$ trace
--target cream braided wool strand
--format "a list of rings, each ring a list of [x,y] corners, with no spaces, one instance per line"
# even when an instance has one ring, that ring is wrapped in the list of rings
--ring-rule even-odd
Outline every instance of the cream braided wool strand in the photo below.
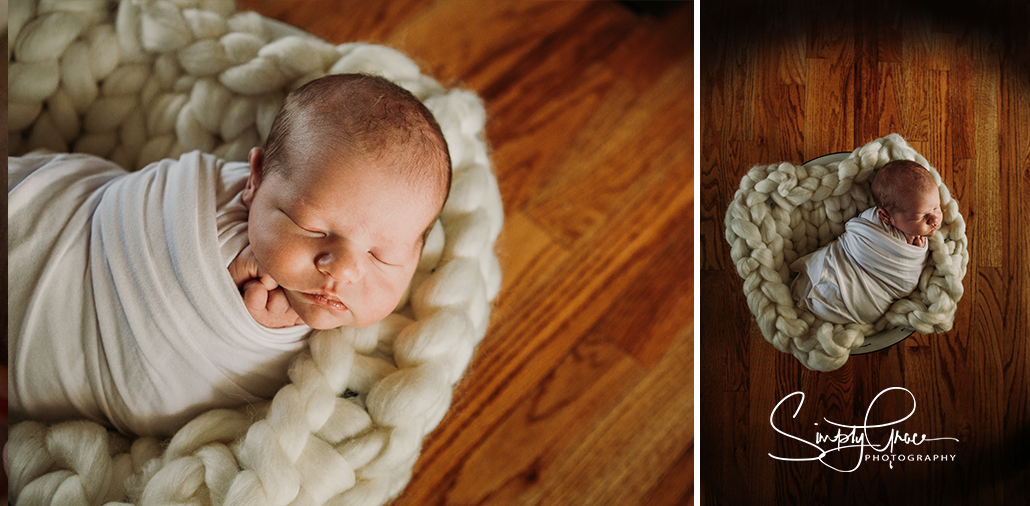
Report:
[[[267,20],[253,13],[236,13],[232,1],[42,0],[35,2],[15,1],[10,5],[9,52],[10,145],[13,153],[41,148],[90,152],[136,170],[157,159],[200,148],[231,160],[244,160],[250,147],[262,144],[279,105],[288,91],[312,79],[333,73],[362,72],[381,74],[413,92],[434,113],[446,137],[454,167],[452,191],[440,219],[431,231],[409,290],[393,315],[367,328],[318,331],[288,370],[290,381],[270,402],[237,410],[215,410],[196,417],[169,440],[125,437],[86,420],[47,425],[28,420],[10,428],[10,495],[17,505],[185,504],[208,505],[380,505],[401,492],[409,480],[425,435],[438,425],[450,406],[452,393],[487,328],[492,303],[501,287],[500,266],[492,249],[503,223],[503,206],[484,140],[485,110],[476,94],[443,88],[405,56],[386,47],[355,43],[334,46],[311,36],[292,36],[273,40]]]
[[[744,177],[726,213],[726,239],[731,246],[731,257],[744,283],[744,294],[764,337],[780,351],[792,354],[810,370],[828,371],[841,367],[854,349],[860,347],[866,337],[889,327],[910,328],[924,334],[944,332],[952,327],[969,258],[964,220],[960,213],[958,204],[936,170],[898,134],[892,134],[854,150],[846,159],[826,165],[801,166],[788,163],[754,166]],[[876,171],[890,161],[900,159],[912,160],[928,168],[939,189],[943,218],[939,232],[929,240],[930,258],[920,277],[916,290],[905,298],[896,301],[876,324],[837,325],[818,319],[811,313],[797,307],[789,287],[791,276],[789,265],[797,259],[824,246],[841,234],[847,221],[873,205],[870,186]]]

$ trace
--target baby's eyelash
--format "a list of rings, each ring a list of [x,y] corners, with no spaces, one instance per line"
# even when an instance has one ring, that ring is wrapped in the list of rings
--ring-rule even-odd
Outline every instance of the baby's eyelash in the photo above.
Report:
[[[369,255],[373,257],[376,261],[385,265],[392,266],[396,266],[396,264],[391,263],[384,260],[378,255],[372,251],[370,251],[372,250],[368,251]]]
[[[298,223],[294,218],[284,211],[280,210],[284,216],[285,216],[292,222],[294,226],[307,233],[315,235],[323,238],[328,235],[324,232],[307,228]]]
[[[306,228],[295,223],[298,228],[306,233],[316,236],[319,238],[324,238],[327,234],[324,232],[319,231]]]

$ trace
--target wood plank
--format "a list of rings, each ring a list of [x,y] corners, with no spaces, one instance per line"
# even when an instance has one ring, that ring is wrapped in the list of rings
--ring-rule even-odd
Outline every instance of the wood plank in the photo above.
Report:
[[[853,2],[849,1],[841,2],[825,2],[815,3],[811,2],[807,3],[809,25],[807,29],[809,34],[807,38],[808,44],[806,55],[808,59],[820,59],[835,60],[848,59],[851,49],[852,41],[851,37],[854,32],[853,19]],[[810,77],[807,82],[812,82]]]
[[[689,145],[683,133],[689,130],[692,123],[692,103],[677,99],[684,88],[689,92],[692,86],[686,85],[692,72],[692,65],[684,63],[672,68],[636,100],[628,103],[617,98],[628,94],[621,85],[612,90],[613,100],[603,100],[595,116],[584,125],[581,136],[573,142],[574,147],[558,167],[559,176],[554,179],[527,203],[526,211],[538,222],[544,225],[566,245],[576,242],[585,232],[596,227],[612,214],[625,193],[635,193],[645,174],[653,170],[655,162],[661,166],[680,165],[685,172],[691,162]],[[670,144],[678,148],[675,160],[662,159],[663,153]],[[582,187],[594,188],[593,192],[583,193]],[[600,132],[616,132],[605,136]]]
[[[900,64],[891,62],[881,62],[878,66],[878,75],[881,80],[878,87],[880,94],[878,102],[880,108],[878,132],[899,133],[901,129],[903,104],[902,97],[903,78]]]
[[[723,168],[719,162],[722,152],[720,143],[714,142],[702,145],[700,175],[700,191],[708,197],[700,202],[699,234],[709,240],[701,242],[700,265],[701,270],[721,270],[732,267],[729,261],[730,257],[728,247],[724,239],[725,228],[724,223],[727,204],[732,198],[735,189],[723,183],[723,173],[732,171]]]
[[[930,20],[918,11],[904,11],[905,30],[902,39],[902,69],[901,76],[904,92],[903,111],[905,115],[904,128],[900,133],[909,141],[926,141],[929,136],[929,113],[928,92],[930,85],[928,72],[931,60],[930,50],[933,45]]]
[[[556,474],[562,478],[547,485],[548,491],[542,497],[540,504],[616,504],[625,505],[642,504],[659,484],[663,471],[680,457],[693,441],[693,332],[689,327],[679,334],[653,373],[640,383],[584,441],[576,450],[561,461],[566,470]],[[598,473],[609,476],[609,480],[599,481],[592,478]],[[605,459],[596,459],[597,454],[605,455]]]
[[[541,107],[528,107],[519,103],[519,97],[526,97],[524,90],[514,87],[506,94],[500,95],[493,104],[488,104],[488,115],[500,117],[519,115],[521,121],[512,123],[488,122],[487,135],[495,147],[491,157],[497,167],[511,167],[497,174],[506,210],[520,209],[556,175],[553,166],[566,156],[565,151],[574,140],[573,133],[582,129],[615,85],[614,75],[601,65],[595,65],[576,78],[575,85],[564,91],[550,94],[534,92],[537,101],[547,97],[547,103]],[[541,166],[548,170],[532,170]]]
[[[806,86],[804,137],[804,158],[808,160],[825,154],[850,150],[854,141],[855,67],[852,60],[855,56],[850,2],[827,2],[814,6],[812,33],[810,40],[807,82],[816,86]]]
[[[542,494],[545,481],[564,474],[554,470],[556,454],[578,449],[584,441],[564,437],[569,433],[588,433],[599,423],[596,419],[606,417],[624,397],[632,394],[635,385],[639,384],[645,375],[641,367],[602,334],[592,334],[585,337],[540,383],[537,389],[529,392],[502,421],[486,435],[451,474],[446,487],[437,488],[434,495],[426,498],[426,503],[488,504],[521,502]]]
[[[268,17],[280,20],[293,26],[302,27],[308,32],[321,38],[332,41],[363,41],[373,43],[382,43],[396,26],[402,24],[415,14],[421,12],[431,4],[431,0],[404,0],[388,2],[365,2],[357,0],[308,0],[307,8],[297,8],[296,2],[284,2],[273,0],[240,0],[238,10],[255,10]],[[341,23],[340,19],[348,19],[347,23]]]
[[[632,83],[638,92],[643,92],[662,77],[669,68],[683,61],[693,61],[693,11],[691,2],[681,2],[660,20],[644,19],[626,38],[626,42],[615,48],[606,58],[612,69]],[[687,81],[692,86],[692,74]]]
[[[784,15],[771,18],[769,25],[771,32],[771,37],[782,42],[777,51],[770,51],[774,56],[779,84],[792,85],[804,85],[807,69],[807,62],[806,55],[807,37],[797,37],[793,34],[803,33],[802,1],[792,0],[776,7],[784,9]]]
[[[822,59],[811,59],[809,63],[809,81],[820,85],[806,87],[805,106],[806,114],[804,132],[804,159],[808,160],[830,153],[850,150],[853,146],[854,132],[854,77],[853,66],[837,61]]]
[[[694,446],[692,445],[684,450],[683,454],[662,478],[659,484],[653,488],[651,496],[647,498],[645,504],[649,506],[660,506],[665,505],[688,506],[693,505],[694,487]]]
[[[716,297],[702,297],[700,304],[701,314],[719,314],[725,316],[720,325],[705,327],[706,336],[712,336],[702,340],[701,350],[706,359],[702,364],[702,386],[706,392],[722,392],[745,391],[749,389],[750,376],[745,369],[733,366],[747,363],[752,348],[760,348],[764,341],[761,337],[753,334],[753,318],[744,301],[734,300],[731,305],[724,307],[719,306],[722,302]],[[706,288],[706,293],[733,293],[742,289],[742,283],[735,273],[730,273],[723,270],[702,270],[701,281]],[[755,342],[756,337],[763,342]]]
[[[886,2],[880,1],[875,3],[878,14],[867,13],[867,17],[877,20],[876,24],[878,36],[877,61],[898,63],[902,60],[903,46],[903,31],[902,20],[903,14],[902,9],[884,9]]]
[[[734,9],[732,3],[708,4],[702,8],[702,16],[706,29],[702,31],[702,80],[717,81],[720,85],[713,87],[701,87],[706,96],[702,101],[702,116],[715,111],[719,111],[720,121],[709,125],[718,129],[706,133],[727,140],[750,140],[753,136],[755,90],[754,78],[756,67],[754,34],[763,24],[759,11],[753,7],[744,10]]]
[[[863,83],[856,88],[855,99],[856,121],[854,144],[858,145],[880,137],[879,119],[882,114],[881,97],[881,86],[882,78],[879,73],[880,57],[880,38],[879,33],[884,23],[873,13],[878,12],[881,8],[880,2],[858,2],[856,6],[855,59],[855,78],[857,83]]]
[[[605,315],[597,324],[597,329],[602,329],[629,354],[649,369],[654,367],[665,355],[674,338],[684,329],[693,326],[693,288],[694,284],[692,247],[694,242],[693,209],[688,209],[685,215],[680,218],[679,227],[672,229],[663,244],[656,245],[659,249],[650,264],[625,291],[615,295],[617,300],[648,307],[648,311],[631,312],[613,311]],[[668,166],[687,167],[692,161],[691,150],[677,145],[670,148],[676,158],[662,163]],[[688,187],[683,192],[693,192],[693,187]],[[666,157],[656,157],[660,160]]]
[[[478,86],[483,96],[488,102],[500,93],[509,91],[515,82],[522,81],[523,91],[528,96],[517,101],[521,107],[534,107],[541,103],[546,103],[550,94],[563,91],[576,76],[592,66],[600,64],[609,69],[605,59],[632,35],[629,21],[633,19],[624,9],[611,9],[608,5],[588,2],[581,4],[586,7],[569,20],[565,26],[557,27],[558,33],[569,34],[565,37],[555,36],[543,37],[521,58],[512,62],[487,81]],[[474,68],[469,73],[477,76],[480,71]],[[585,39],[593,42],[584,43]]]
[[[928,128],[927,149],[921,152],[936,169],[951,192],[953,197],[957,199],[955,173],[950,166],[954,158],[951,143],[951,122],[948,113],[950,102],[948,83],[948,71],[928,71],[928,88],[929,116],[938,119],[928,122]]]
[[[1000,234],[1000,228],[992,225],[1002,219],[1000,212],[1000,184],[998,115],[999,111],[998,101],[999,87],[998,83],[999,61],[984,34],[977,34],[973,47],[973,52],[977,76],[973,90],[975,114],[981,121],[976,121],[976,154],[977,168],[976,201],[977,211],[973,229],[973,240],[978,251],[979,267],[997,267],[1001,266],[1003,245]]]
[[[516,69],[525,69],[528,65],[539,62],[541,54],[547,51],[549,41],[558,44],[568,43],[576,37],[552,37],[568,30],[585,11],[592,8],[590,4],[570,2],[552,5],[535,2],[493,2],[485,3],[468,0],[434,2],[407,23],[393,26],[384,42],[414,57],[424,66],[423,70],[445,83],[455,81],[483,92],[484,98],[490,102],[495,94],[486,92],[490,87],[511,80],[508,76]]]
[[[568,251],[563,248],[522,212],[517,212],[506,217],[503,234],[499,236],[495,248],[503,273],[501,290],[495,302],[495,318],[510,312],[513,308],[522,304],[524,299],[537,292],[544,280],[554,275],[563,263],[569,259]]]
[[[759,68],[777,70],[764,72],[755,80],[758,97],[755,104],[755,141],[769,149],[767,160],[794,160],[801,161],[803,148],[801,142],[805,119],[804,98],[804,87],[797,84],[802,80],[802,72],[807,72],[807,62],[803,40],[789,36],[792,30],[798,29],[799,22],[788,14],[784,19],[794,21],[770,22],[763,37],[786,42],[776,45],[780,48],[761,53],[756,57]],[[795,2],[784,6],[789,10],[798,8]]]
[[[976,159],[976,123],[974,119],[976,112],[973,89],[975,70],[972,44],[974,39],[971,31],[965,30],[956,36],[955,51],[952,55],[951,69],[949,73],[949,84],[951,108],[950,112],[953,128],[952,144],[955,157],[963,159]]]

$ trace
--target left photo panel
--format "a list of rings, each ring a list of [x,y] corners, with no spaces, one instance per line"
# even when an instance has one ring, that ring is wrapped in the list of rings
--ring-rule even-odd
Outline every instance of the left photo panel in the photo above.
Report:
[[[395,2],[275,0],[101,0],[85,1],[5,0],[8,51],[4,141],[8,156],[6,385],[3,491],[10,505],[187,503],[207,505],[642,504],[668,506],[695,503],[695,357],[694,2],[402,0]]]

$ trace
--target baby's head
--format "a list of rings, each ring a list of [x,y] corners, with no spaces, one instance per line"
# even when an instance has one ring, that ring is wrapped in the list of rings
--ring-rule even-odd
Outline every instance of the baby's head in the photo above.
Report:
[[[939,190],[928,170],[916,162],[905,160],[895,160],[888,163],[878,171],[872,184],[872,194],[877,205],[880,218],[886,223],[911,236],[922,236],[929,237],[935,234],[942,221]]]
[[[437,123],[428,109],[406,90],[382,78],[364,75],[333,75],[308,83],[288,96],[275,119],[264,149],[254,148],[250,154],[251,174],[242,198],[249,210],[248,232],[252,250],[260,266],[283,288],[292,307],[309,326],[320,329],[342,326],[363,327],[379,321],[395,309],[415,271],[426,236],[441,211],[450,189],[451,165],[446,142]]]

